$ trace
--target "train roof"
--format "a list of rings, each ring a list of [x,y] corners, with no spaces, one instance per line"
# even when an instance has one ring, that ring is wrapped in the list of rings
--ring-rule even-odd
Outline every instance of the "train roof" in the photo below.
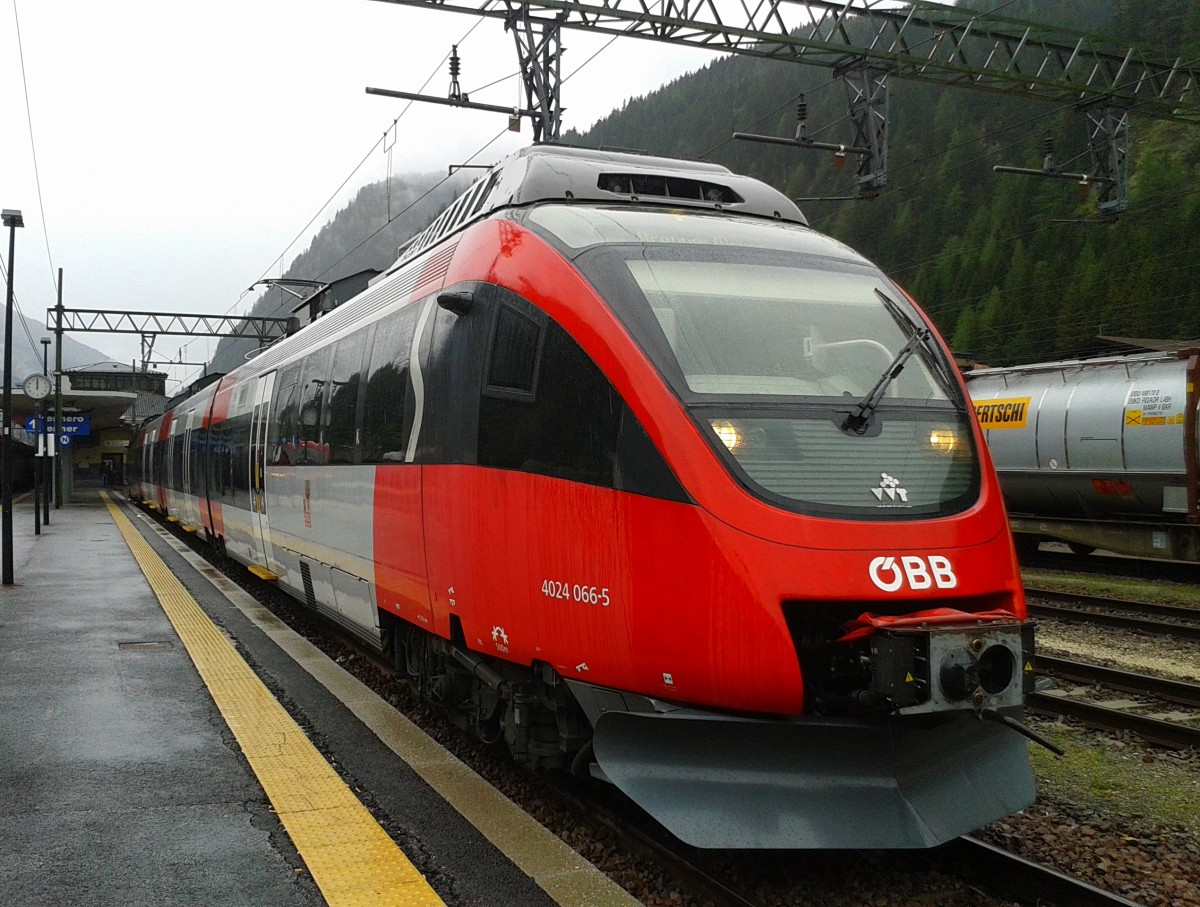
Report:
[[[435,219],[432,224],[401,248],[393,270],[473,221],[503,208],[517,207],[543,201],[561,201],[654,204],[736,213],[808,225],[805,217],[792,200],[760,180],[737,174],[721,165],[644,155],[630,152],[615,152],[555,145],[537,145],[520,150],[497,164]]]

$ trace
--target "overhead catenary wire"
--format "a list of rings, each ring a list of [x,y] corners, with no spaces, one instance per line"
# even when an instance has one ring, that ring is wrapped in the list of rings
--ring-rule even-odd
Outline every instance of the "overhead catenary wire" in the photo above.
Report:
[[[323,276],[333,270],[343,261],[357,251],[391,224],[421,202],[451,179],[454,174],[448,174],[427,190],[405,208],[394,215],[389,215],[388,220],[348,251],[339,259],[321,272],[318,276]],[[614,35],[608,41],[562,79],[563,84],[576,75],[612,45],[620,36]],[[470,163],[510,130],[506,128],[500,131],[479,149],[467,158],[466,163]],[[521,75],[517,72],[490,83],[476,90],[482,90]],[[432,75],[422,87],[422,91],[432,79]],[[405,113],[414,102],[410,101],[405,108]],[[471,33],[467,31],[464,40]],[[448,56],[442,60],[443,64]]]
[[[277,263],[282,267],[283,260],[289,250],[294,247],[301,237],[305,234],[320,215],[338,195],[344,188],[345,186],[369,159],[371,155],[379,144],[378,141],[358,164],[351,173],[338,188],[338,189],[306,225],[297,237],[288,246],[274,262],[272,268]],[[354,251],[362,247],[367,241],[376,236],[399,216],[412,208],[416,204],[428,197],[429,191],[415,201],[394,217],[391,214],[389,205],[388,217],[387,222],[381,227],[375,230],[365,239],[361,242],[349,253],[338,260],[338,263],[344,261],[346,257]],[[608,42],[573,72],[562,80],[565,82],[578,73],[583,67],[587,65],[615,41],[618,36],[614,35]],[[1005,0],[1005,2],[997,4],[987,10],[981,12],[974,16],[973,20],[982,18],[1012,5],[1017,0]],[[898,189],[893,190],[889,190],[889,194],[904,191],[920,184],[924,180],[919,180]],[[479,91],[508,80],[512,78],[511,74],[500,79],[489,83],[475,91]],[[756,123],[775,115],[786,106],[786,104],[778,107],[773,111],[760,118]],[[411,106],[412,101],[393,122],[391,129],[394,130],[396,125],[404,114]],[[1053,116],[1057,111],[1052,110],[1030,119],[1034,121],[1043,117]],[[844,122],[846,118],[842,119],[822,127],[821,130],[829,129],[841,122]],[[993,136],[1017,127],[1013,125],[991,133],[992,137]],[[829,83],[819,86],[815,89],[808,89],[808,93],[824,88],[829,84],[833,84],[832,79]],[[426,81],[422,87],[423,88],[428,85],[436,75],[436,70]],[[445,183],[445,178],[429,190],[431,192]],[[477,22],[466,34],[460,42],[464,40],[479,23]],[[977,142],[985,140],[988,136],[974,138],[973,141]],[[714,147],[713,151],[719,149],[725,142],[720,145]],[[327,268],[322,274],[328,273],[331,268]],[[965,163],[960,163],[955,166],[965,166]],[[390,187],[390,169],[389,171],[389,189]],[[905,166],[902,165],[899,170],[903,170]],[[446,57],[443,57],[442,63],[445,62]],[[940,153],[945,154],[949,149]],[[926,40],[934,40],[932,37]],[[936,155],[932,155],[928,157],[936,157]],[[495,137],[492,142],[496,141]],[[492,144],[489,141],[488,145]]]
[[[347,258],[352,255],[391,224],[432,194],[438,189],[453,178],[454,174],[447,174],[402,210],[393,215],[383,224],[345,253],[341,257],[318,274],[318,278],[332,271]],[[509,131],[507,127],[501,130],[479,149],[467,158],[466,163],[470,163],[501,137]]]
[[[838,83],[839,79],[834,77],[792,97],[752,123],[735,131],[744,132],[755,127],[786,109],[795,105],[802,97],[816,93]],[[981,11],[971,18],[966,25],[966,28],[983,17],[992,15],[1019,1],[1017,0],[1003,0],[1005,1],[987,10]],[[825,131],[849,120],[849,115],[819,127],[812,132],[810,137],[815,137]],[[732,135],[702,154],[698,159],[705,160],[712,154],[734,140]],[[906,49],[912,53],[935,39],[936,33],[925,40],[908,45]]]
[[[13,14],[26,117],[41,224],[47,259],[49,263],[52,285],[57,289],[54,276],[55,273],[51,251],[40,176],[27,79],[17,0],[13,0]],[[21,310],[17,295],[14,289],[13,306],[24,333],[35,356],[39,353],[38,345],[29,329],[28,322]],[[7,263],[0,263],[0,276],[7,283]]]
[[[34,133],[32,114],[18,11],[17,0],[13,0],[13,13],[19,63],[21,74],[26,117],[39,210],[47,258],[50,267],[51,283],[57,289],[53,259],[51,251],[44,205],[36,143]]]
[[[409,101],[337,187],[297,234],[263,272],[255,284],[264,279],[278,268],[282,272],[284,260],[290,249],[294,248],[381,146],[385,146],[387,135],[394,131],[399,123],[415,102]],[[334,263],[315,276],[322,277],[376,236],[389,225],[409,211],[447,182],[452,177],[448,175],[442,179],[403,209],[393,214],[389,211],[386,222],[357,244]],[[450,56],[448,51],[434,68],[421,86],[421,92],[439,75]],[[509,130],[504,129],[490,139],[467,160],[473,160]],[[455,45],[462,45],[484,20],[480,19],[464,32]],[[226,315],[234,311],[249,291],[243,293],[224,311]],[[185,385],[191,381],[193,373],[188,373],[180,382]],[[508,80],[511,75],[495,81],[484,88]],[[593,54],[591,58],[575,70],[572,75],[597,55]]]
[[[329,207],[372,156],[384,143],[389,132],[395,129],[398,123],[413,106],[414,101],[409,101],[337,187],[295,236],[262,273],[258,280],[266,278],[278,266],[282,268],[284,260],[288,253],[302,239],[317,220]],[[436,65],[422,85],[420,91],[424,90],[437,76],[450,56],[448,51]],[[461,45],[479,26],[485,20],[479,19],[455,43]],[[226,315],[237,307],[243,297],[239,297],[225,312]]]
[[[40,351],[38,345],[29,329],[28,320],[23,314],[21,310],[16,292],[14,289],[13,298],[13,304],[14,312],[17,317],[14,320],[19,322],[35,356],[40,356]],[[7,283],[7,265],[4,263],[0,263],[0,283]]]
[[[1015,129],[1058,116],[1062,112],[1077,108],[1076,104],[1063,104],[968,140],[892,168],[895,174],[946,155],[965,146],[980,144]],[[882,196],[893,196],[908,193],[923,183],[995,155],[996,149],[992,148],[986,153],[952,165],[900,186],[895,186],[885,192]],[[994,237],[969,249],[955,248],[956,254],[989,246],[1012,243],[1059,228],[1058,224],[1048,223],[1026,230],[1015,232],[1003,237]],[[943,249],[931,256],[889,269],[896,276],[911,272],[927,263],[939,261],[948,253]],[[1125,221],[1147,214],[1160,199],[1144,198],[1121,215]],[[1135,306],[1131,303],[1124,306],[1107,305],[1100,317],[1110,317],[1123,311],[1133,312]],[[942,305],[926,306],[931,315],[961,306],[964,300],[957,299]],[[1176,267],[1166,267],[1153,271],[1157,275],[1192,269],[1192,264]],[[1057,313],[1039,320],[1039,324],[1056,324],[1061,316]],[[778,107],[756,121],[756,125],[777,114],[788,105]],[[810,219],[812,224],[816,225],[834,216],[830,213]],[[980,301],[984,296],[974,296],[965,301],[968,305]],[[710,155],[730,141],[725,140],[705,154]],[[1162,298],[1164,303],[1186,298],[1181,296]],[[1026,143],[1024,138],[1005,147],[1017,147]],[[1176,191],[1162,195],[1177,198],[1182,194]],[[1082,157],[1088,152],[1084,151],[1060,167]],[[1004,287],[1006,292],[1018,292],[1021,288]],[[1039,284],[1027,284],[1025,288],[1036,289]],[[1073,275],[1062,281],[1077,280],[1079,276]],[[1128,267],[1128,261],[1115,267]],[[828,87],[829,82],[817,88]],[[811,94],[815,89],[809,89],[807,93]]]
[[[322,214],[333,202],[386,139],[387,134],[395,130],[399,122],[416,102],[410,100],[342,182],[272,263],[260,276],[260,280],[282,265],[288,251],[296,245]],[[389,214],[387,221],[317,276],[323,276],[368,242],[398,218],[409,211],[448,181],[448,177],[441,180],[402,210],[393,215]],[[564,83],[576,75],[612,45],[619,36],[614,35],[602,46],[562,79]],[[442,58],[420,87],[418,93],[423,92],[442,70],[450,55],[449,51]],[[455,46],[461,46],[484,20],[479,19],[455,42]],[[498,140],[508,130],[504,129],[491,139],[467,160],[472,160]],[[518,71],[482,86],[474,91],[481,91],[520,75]],[[240,298],[226,310],[226,314],[234,310],[240,302]],[[660,7],[665,0],[660,0]]]

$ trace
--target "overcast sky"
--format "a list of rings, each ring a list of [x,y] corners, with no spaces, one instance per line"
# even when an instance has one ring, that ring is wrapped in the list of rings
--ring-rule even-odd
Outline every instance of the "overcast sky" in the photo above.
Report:
[[[64,304],[70,308],[206,313],[245,312],[254,296],[242,292],[261,276],[278,275],[357,187],[395,173],[437,171],[467,160],[506,126],[504,116],[416,103],[401,117],[390,155],[375,147],[407,102],[365,94],[367,86],[444,96],[450,81],[443,59],[456,42],[462,59],[461,87],[474,101],[524,107],[512,38],[497,20],[367,0],[214,0],[201,4],[166,3],[161,0],[10,0],[0,15],[0,208],[22,210],[26,227],[17,231],[15,283],[19,309],[40,322],[55,302],[56,270],[64,270]],[[583,129],[634,95],[643,94],[714,59],[711,53],[622,38],[583,65],[609,38],[567,30],[563,89],[564,127]],[[123,362],[139,356],[139,337],[77,333],[72,336]],[[527,123],[521,135],[504,135],[475,160],[488,164],[532,140]],[[182,351],[184,360],[208,359],[217,341],[198,340]],[[178,359],[185,338],[162,337],[155,350],[165,358]],[[173,379],[199,371],[171,369]],[[335,194],[337,201],[306,226]],[[2,254],[7,268],[7,229]],[[14,342],[28,343],[19,329]]]

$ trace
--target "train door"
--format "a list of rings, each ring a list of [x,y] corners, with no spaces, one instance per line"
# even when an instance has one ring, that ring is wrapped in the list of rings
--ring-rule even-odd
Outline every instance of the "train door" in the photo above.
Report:
[[[182,455],[186,425],[185,419],[173,419],[167,441],[166,472],[167,504],[168,518],[178,516],[181,496],[184,488],[183,482]]]
[[[172,440],[174,446],[173,461],[177,464],[178,472],[176,478],[179,493],[173,515],[184,528],[194,528],[199,517],[197,493],[193,483],[196,478],[192,473],[192,453],[198,410],[194,409],[186,413],[177,423],[179,430]]]
[[[101,455],[101,470],[107,485],[114,487],[121,487],[125,484],[124,465],[124,455],[105,453]]]
[[[196,492],[193,482],[190,453],[193,446],[197,410],[192,410],[182,421],[180,437],[175,439],[174,443],[179,445],[181,449],[178,455],[178,461],[180,473],[177,477],[181,491],[193,496]]]
[[[275,380],[275,371],[257,378],[251,422],[251,445],[249,461],[250,476],[249,481],[252,517],[252,526],[256,539],[255,561],[268,571],[274,571],[274,556],[271,542],[267,504],[267,493],[268,431],[270,422],[272,393]]]

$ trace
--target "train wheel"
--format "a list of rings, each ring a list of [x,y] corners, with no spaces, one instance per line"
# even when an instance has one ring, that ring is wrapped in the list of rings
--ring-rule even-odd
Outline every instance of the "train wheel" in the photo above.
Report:
[[[1096,550],[1094,546],[1079,542],[1070,541],[1066,543],[1070,551],[1077,555],[1084,556],[1089,555]]]
[[[1019,559],[1027,558],[1036,555],[1039,549],[1039,538],[1035,536],[1023,534],[1013,534],[1014,548]]]

